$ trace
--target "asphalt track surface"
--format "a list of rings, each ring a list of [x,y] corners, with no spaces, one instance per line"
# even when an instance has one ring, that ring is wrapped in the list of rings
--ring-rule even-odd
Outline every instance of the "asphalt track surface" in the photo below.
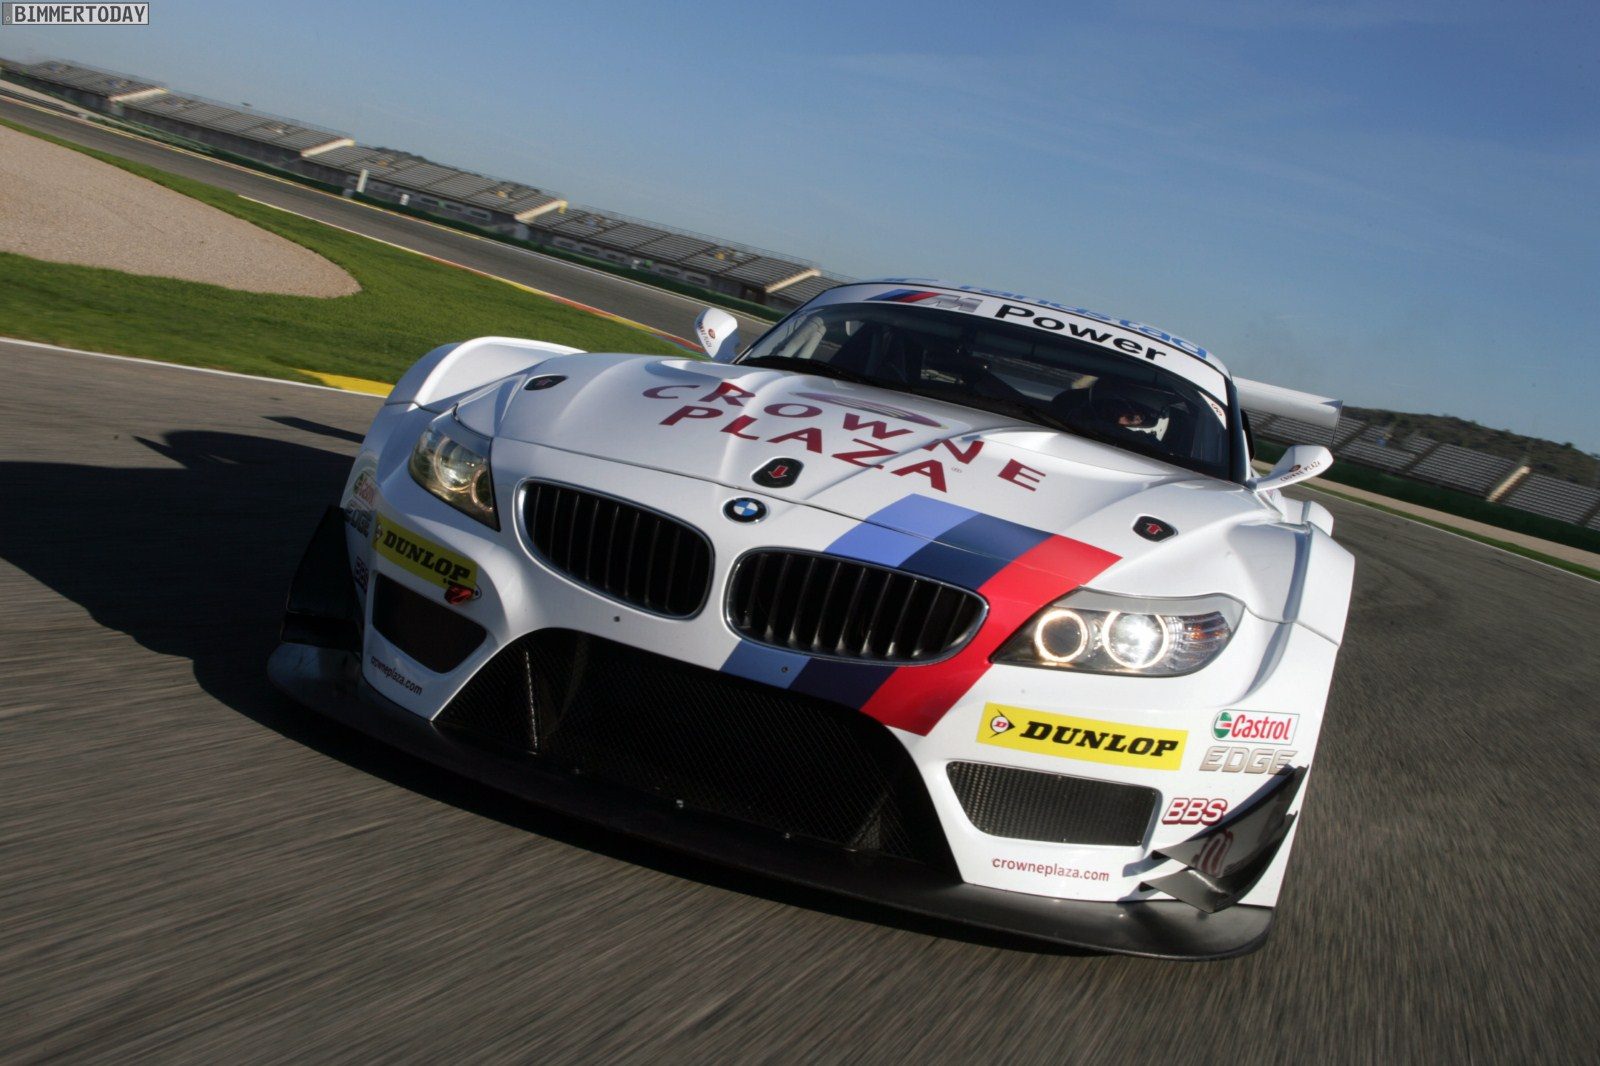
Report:
[[[113,132],[103,126],[24,105],[0,96],[0,117],[69,141],[184,176],[341,227],[512,280],[689,339],[692,335],[694,318],[705,305],[701,301],[590,268],[356,203],[304,186],[171,148],[158,142]],[[736,314],[746,344],[772,323]]]
[[[1588,898],[1597,866],[1596,693],[1600,691],[1600,585],[1372,510],[1333,500],[1339,538],[1359,556],[1355,604],[1277,928],[1261,952],[1225,963],[1179,964],[1043,950],[735,874],[547,815],[366,741],[280,698],[263,674],[283,594],[305,538],[340,484],[376,402],[354,395],[0,345],[0,866],[0,1062],[154,1057],[188,1061],[385,1060],[1236,1061],[1592,1061],[1600,1015],[1596,907]]]

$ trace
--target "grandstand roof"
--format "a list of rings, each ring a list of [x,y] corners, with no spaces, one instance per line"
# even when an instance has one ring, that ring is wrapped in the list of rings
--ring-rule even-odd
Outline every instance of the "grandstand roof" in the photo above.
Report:
[[[164,94],[128,103],[131,110],[147,115],[225,133],[298,153],[316,152],[353,144],[353,140],[347,135],[263,114],[243,111],[205,99],[171,94]]]
[[[677,263],[685,262],[689,257],[712,246],[712,242],[703,238],[673,233],[669,233],[658,239],[634,249],[641,256]]]
[[[630,250],[667,236],[667,232],[656,228],[635,223],[621,223],[605,230],[596,237],[602,242],[620,250]]]
[[[508,214],[525,222],[564,204],[563,200],[533,187],[458,169],[408,153],[389,149],[350,146],[316,153],[315,163],[354,174],[366,169],[371,177],[407,190],[446,198],[458,202]]]
[[[750,252],[742,252],[736,249],[713,246],[688,257],[683,260],[684,266],[703,271],[712,274],[722,274],[759,258],[757,254]]]
[[[5,69],[54,85],[103,96],[112,101],[121,101],[166,93],[166,88],[155,83],[143,81],[124,75],[56,60],[46,60],[31,64],[7,64]]]

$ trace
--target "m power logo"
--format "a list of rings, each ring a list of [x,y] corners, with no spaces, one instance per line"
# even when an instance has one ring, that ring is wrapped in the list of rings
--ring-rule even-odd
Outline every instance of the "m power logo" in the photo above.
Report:
[[[380,513],[374,524],[374,543],[382,556],[411,573],[448,591],[452,588],[477,590],[478,569],[471,560],[414,533]]]
[[[1060,715],[990,703],[986,706],[978,734],[979,742],[1017,750],[1091,762],[1159,770],[1177,770],[1181,766],[1187,731],[1147,727]]]

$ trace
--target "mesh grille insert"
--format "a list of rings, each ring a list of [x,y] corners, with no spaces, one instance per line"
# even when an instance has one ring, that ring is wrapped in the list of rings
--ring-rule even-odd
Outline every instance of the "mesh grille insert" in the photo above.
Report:
[[[983,832],[1003,837],[1075,844],[1132,846],[1142,844],[1160,798],[1157,789],[977,763],[952,762],[947,767],[948,777],[970,821]]]
[[[854,849],[878,851],[948,869],[953,867],[932,806],[913,763],[899,742],[878,722],[844,706],[752,682],[571,631],[545,630],[514,642],[488,663],[438,717],[437,724],[526,752],[549,765],[758,826]]]
[[[730,585],[727,616],[734,629],[755,642],[801,652],[877,662],[920,662],[940,658],[972,637],[986,608],[982,599],[972,592],[900,571],[843,558],[796,551],[761,550],[742,557]]]
[[[566,576],[607,596],[654,613],[686,618],[698,612],[709,593],[712,557],[711,545],[698,530],[661,514],[610,497],[554,483],[531,482],[525,495],[524,518],[531,544],[546,563]]]

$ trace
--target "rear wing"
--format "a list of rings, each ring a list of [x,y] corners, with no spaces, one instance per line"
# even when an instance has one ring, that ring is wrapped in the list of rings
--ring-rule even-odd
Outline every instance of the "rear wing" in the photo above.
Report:
[[[1329,429],[1335,428],[1340,420],[1343,402],[1337,399],[1327,398],[1266,383],[1239,378],[1233,378],[1239,404],[1244,410],[1286,417]]]

